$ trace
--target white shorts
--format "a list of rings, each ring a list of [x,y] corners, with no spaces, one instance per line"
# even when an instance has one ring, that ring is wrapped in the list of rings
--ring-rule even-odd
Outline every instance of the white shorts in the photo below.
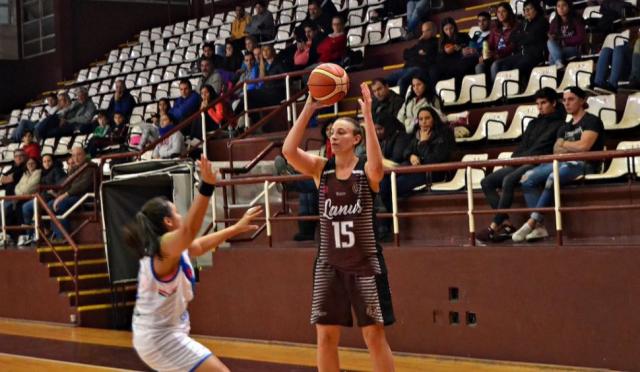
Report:
[[[187,333],[178,330],[162,331],[137,331],[134,328],[133,339],[133,345],[140,358],[152,369],[158,371],[193,371],[208,358],[212,355],[211,351],[196,341],[189,337]]]

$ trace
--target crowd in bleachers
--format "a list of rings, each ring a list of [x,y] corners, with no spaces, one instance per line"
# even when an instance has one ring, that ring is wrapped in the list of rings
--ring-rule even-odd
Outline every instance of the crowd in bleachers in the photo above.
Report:
[[[310,70],[320,63],[333,62],[349,68],[362,62],[362,45],[388,42],[393,37],[412,42],[403,52],[404,66],[372,81],[374,119],[387,165],[416,165],[456,160],[458,144],[486,139],[494,133],[489,123],[499,121],[506,128],[507,113],[485,113],[474,132],[464,113],[454,113],[466,103],[495,103],[508,97],[528,97],[537,103],[494,138],[521,140],[512,157],[602,149],[605,122],[583,110],[566,107],[568,98],[586,107],[586,91],[595,94],[616,92],[625,78],[629,88],[640,88],[640,41],[631,46],[629,32],[616,34],[615,20],[634,13],[636,6],[621,0],[588,2],[598,7],[599,18],[577,10],[572,1],[523,1],[499,3],[494,9],[494,15],[484,11],[477,13],[477,24],[468,32],[461,32],[455,19],[448,17],[432,22],[430,5],[437,2],[421,0],[402,2],[380,1],[364,10],[337,6],[334,1],[309,0],[304,7],[288,7],[280,1],[281,10],[259,0],[252,9],[238,6],[223,19],[208,17],[204,28],[197,21],[182,23],[182,33],[177,33],[178,24],[167,35],[161,28],[143,32],[137,45],[112,52],[106,65],[79,73],[76,89],[48,94],[45,105],[29,117],[16,117],[15,126],[4,140],[15,147],[15,162],[1,179],[7,195],[14,194],[23,174],[28,174],[18,191],[31,190],[41,160],[51,163],[61,144],[67,149],[82,148],[91,158],[108,153],[142,149],[158,141],[149,157],[159,159],[185,156],[204,139],[199,117],[179,132],[173,128],[203,108],[207,133],[224,127],[230,137],[259,120],[262,114],[251,112],[250,122],[244,123],[243,89],[231,92],[234,84],[300,70]],[[482,187],[492,208],[507,208],[511,203],[514,188],[521,184],[526,189],[527,205],[540,207],[549,203],[547,169],[534,171],[532,166],[515,168],[505,167],[483,179]],[[545,235],[541,214],[534,214],[523,229],[517,230],[503,213],[478,238],[487,241],[499,240],[518,232],[512,239],[534,239]],[[284,79],[247,83],[247,110],[280,105],[285,98]],[[435,183],[431,190],[446,190],[451,174],[409,174],[398,177],[398,195],[403,196]],[[596,164],[585,164],[563,168],[562,183],[599,169]],[[307,185],[297,185],[302,194],[301,211],[312,215],[316,193]],[[390,182],[386,178],[381,187],[380,207],[390,211]],[[314,224],[302,222],[298,240],[313,239]],[[596,52],[600,55],[591,73],[581,66],[593,61],[581,57]],[[592,36],[610,34],[600,51],[591,44]],[[323,152],[330,155],[330,127],[326,127]],[[368,27],[386,18],[385,31]],[[567,113],[573,116],[572,127],[561,126]],[[563,91],[564,105],[550,92]],[[388,239],[390,228],[384,224],[380,232]],[[546,88],[545,77],[554,79],[552,88]],[[524,116],[539,116],[524,126]],[[564,78],[558,86],[554,80],[564,70]],[[534,190],[544,185],[545,189],[540,196]],[[141,72],[109,79],[129,71]],[[20,236],[20,242],[29,242],[29,236]],[[6,211],[18,216],[15,206]],[[97,77],[106,79],[85,85]],[[369,22],[365,29],[355,25]]]

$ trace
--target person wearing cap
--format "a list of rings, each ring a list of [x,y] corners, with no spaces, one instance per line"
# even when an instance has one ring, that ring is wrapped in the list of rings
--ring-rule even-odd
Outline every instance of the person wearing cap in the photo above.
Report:
[[[586,95],[585,91],[577,87],[570,87],[564,91],[563,96],[564,106],[571,119],[559,128],[553,150],[554,154],[575,153],[604,150],[604,126],[600,118],[587,112]],[[527,207],[536,209],[551,206],[554,197],[553,190],[553,163],[546,163],[537,166],[523,175],[521,183]],[[568,161],[559,163],[559,180],[561,185],[566,184],[585,174],[598,172],[602,165],[601,161]],[[544,216],[539,212],[533,212],[525,224],[511,236],[514,242],[530,241],[545,238],[549,235],[544,225]],[[539,188],[544,185],[544,189],[541,194]]]
[[[558,95],[554,89],[547,87],[536,92],[535,101],[539,114],[537,118],[533,119],[527,126],[516,149],[512,154],[511,158],[552,154],[558,130],[563,125],[566,115],[564,108],[559,106]],[[494,171],[481,180],[481,186],[486,199],[492,209],[505,209],[511,207],[514,195],[515,188],[519,186],[522,175],[536,166],[532,164],[525,164],[520,166],[506,166]],[[510,238],[516,230],[510,221],[508,213],[498,213],[494,217],[490,225],[487,229],[479,231],[476,236],[481,242],[499,242]]]

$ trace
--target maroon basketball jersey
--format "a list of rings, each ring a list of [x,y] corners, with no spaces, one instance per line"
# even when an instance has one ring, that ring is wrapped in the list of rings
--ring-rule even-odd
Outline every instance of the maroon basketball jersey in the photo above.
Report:
[[[361,275],[368,275],[381,274],[382,270],[380,263],[381,247],[377,245],[374,230],[374,202],[375,194],[371,189],[364,168],[365,160],[361,158],[347,180],[338,180],[335,170],[335,159],[331,157],[326,164],[321,175],[319,189],[320,243],[318,259],[326,262],[340,270]]]

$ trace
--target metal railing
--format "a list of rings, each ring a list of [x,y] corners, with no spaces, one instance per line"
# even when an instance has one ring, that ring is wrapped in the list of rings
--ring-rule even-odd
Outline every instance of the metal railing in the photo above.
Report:
[[[475,237],[475,217],[479,215],[514,212],[518,213],[543,212],[551,212],[555,213],[556,237],[557,246],[563,246],[563,212],[569,212],[640,209],[640,203],[581,206],[567,207],[562,205],[559,177],[559,164],[568,161],[593,161],[625,157],[632,159],[640,155],[640,148],[630,150],[600,151],[581,153],[537,156],[507,159],[499,159],[482,161],[454,162],[415,166],[404,166],[391,169],[385,169],[385,173],[391,176],[392,211],[385,213],[377,213],[378,218],[391,218],[393,222],[393,232],[396,247],[400,245],[399,218],[459,216],[465,214],[468,218],[468,237],[469,245],[474,246],[476,242]],[[477,209],[474,204],[474,197],[472,169],[487,168],[502,166],[518,166],[528,164],[541,164],[543,163],[553,163],[554,199],[554,206],[542,208]],[[466,186],[467,207],[465,210],[431,211],[426,210],[416,211],[400,212],[398,207],[397,184],[396,177],[400,174],[451,171],[450,170],[466,169]],[[307,180],[311,178],[301,175],[291,176],[264,176],[240,178],[219,181],[216,186],[223,187],[223,193],[226,188],[240,185],[257,184],[269,182],[291,182]],[[272,216],[268,213],[266,217],[257,219],[265,222],[267,234],[271,247],[271,224],[275,222],[288,221],[319,220],[319,216]],[[225,217],[224,219],[214,219],[214,223],[231,223],[238,220]],[[265,206],[266,212],[270,208]]]
[[[44,198],[38,194],[33,195],[11,196],[4,196],[0,197],[1,216],[3,240],[7,241],[7,230],[27,230],[34,229],[36,241],[43,240],[48,248],[49,248],[73,283],[73,290],[76,299],[79,299],[78,266],[78,257],[79,249],[72,235],[64,227],[54,212],[49,207]],[[17,202],[33,200],[34,206],[34,226],[7,226],[4,206],[7,201],[13,201]],[[57,228],[62,235],[63,239],[68,243],[73,252],[73,261],[74,267],[72,271],[68,266],[67,262],[63,259],[53,243],[49,239],[46,235],[40,223],[40,219],[45,217],[50,220],[53,225]],[[76,325],[80,322],[78,306],[74,306],[75,315],[74,317]],[[41,217],[40,208],[44,215]]]

